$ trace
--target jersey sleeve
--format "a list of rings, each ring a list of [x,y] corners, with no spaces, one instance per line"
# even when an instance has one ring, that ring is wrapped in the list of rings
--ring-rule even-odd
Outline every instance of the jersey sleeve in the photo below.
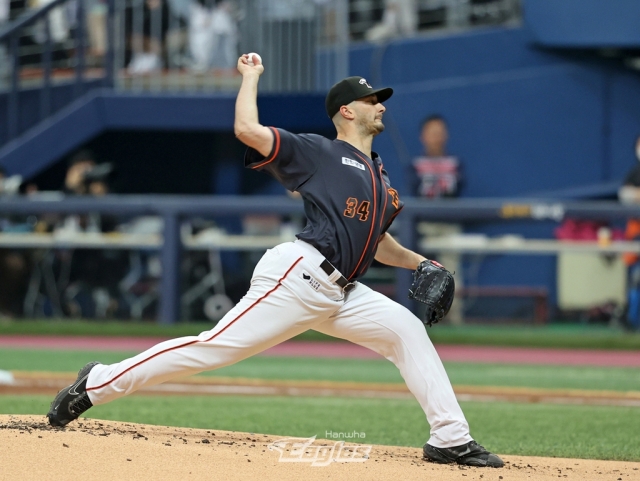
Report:
[[[316,144],[310,136],[291,133],[285,130],[269,127],[274,135],[274,141],[272,150],[266,158],[253,148],[248,148],[244,158],[245,167],[255,170],[261,170],[270,174],[288,190],[294,191],[312,177],[317,170],[317,165],[314,159],[314,153],[317,149]]]
[[[388,230],[397,216],[404,207],[404,202],[400,198],[396,190],[394,189],[390,189],[391,190],[395,191],[395,197],[396,203],[393,202],[394,197],[392,197],[392,204],[395,210],[394,212],[384,225],[380,233],[380,236],[384,235]],[[383,180],[387,187],[390,188],[391,186],[389,177],[387,171],[383,168],[381,172]],[[390,193],[388,189],[388,195]]]

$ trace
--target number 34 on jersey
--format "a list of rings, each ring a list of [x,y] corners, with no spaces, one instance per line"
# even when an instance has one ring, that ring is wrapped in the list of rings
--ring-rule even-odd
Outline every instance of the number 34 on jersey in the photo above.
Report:
[[[346,201],[346,208],[343,213],[344,217],[354,218],[357,214],[359,220],[364,222],[368,219],[369,215],[370,206],[370,202],[366,200],[359,202],[357,198],[353,197],[349,197]]]
[[[354,197],[349,197],[346,201],[346,207],[343,213],[344,217],[354,218],[357,214],[359,220],[364,222],[368,219],[370,210],[370,201],[366,200],[360,201]],[[399,199],[397,191],[389,187],[388,191],[392,198],[392,203],[397,209],[399,205]]]

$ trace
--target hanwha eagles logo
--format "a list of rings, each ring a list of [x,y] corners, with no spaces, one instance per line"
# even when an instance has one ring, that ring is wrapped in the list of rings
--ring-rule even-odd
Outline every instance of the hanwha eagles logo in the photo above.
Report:
[[[368,83],[366,79],[362,78],[359,80],[359,84],[364,85],[365,85],[369,88],[372,88],[372,86]]]

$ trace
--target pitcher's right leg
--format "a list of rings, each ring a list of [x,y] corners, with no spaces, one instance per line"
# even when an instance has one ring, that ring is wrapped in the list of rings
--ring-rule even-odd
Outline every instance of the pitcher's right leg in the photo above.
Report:
[[[158,384],[177,377],[182,377],[229,365],[258,353],[308,329],[307,323],[322,315],[321,310],[304,303],[283,283],[302,261],[302,256],[296,259],[270,252],[258,263],[249,293],[211,330],[203,332],[198,336],[181,338],[165,341],[134,357],[112,365],[97,365],[91,370],[87,383],[87,391],[93,404],[102,404],[131,393],[143,387]]]
[[[172,379],[226,366],[251,356],[322,323],[340,308],[344,301],[340,287],[328,280],[328,275],[320,267],[322,256],[312,248],[299,243],[288,242],[267,251],[256,267],[249,292],[213,329],[194,337],[187,337],[165,341],[134,357],[112,365],[97,365],[81,370],[81,379],[55,397],[65,403],[53,403],[48,415],[51,425],[64,425],[95,404],[103,404],[134,392],[142,387],[158,384]]]

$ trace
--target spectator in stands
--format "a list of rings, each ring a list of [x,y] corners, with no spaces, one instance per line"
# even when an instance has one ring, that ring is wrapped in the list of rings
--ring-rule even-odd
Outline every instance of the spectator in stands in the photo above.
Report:
[[[0,25],[1,25],[7,22],[9,18],[9,14],[10,0],[0,0]]]
[[[108,163],[97,164],[94,153],[89,150],[81,150],[71,158],[65,178],[65,184],[63,190],[66,194],[73,195],[105,195],[110,191],[108,182],[112,172],[113,168],[112,164]]]
[[[8,84],[8,80],[10,72],[10,64],[6,48],[4,44],[0,44],[0,88],[4,88]],[[9,10],[10,0],[0,0],[0,30],[4,24],[8,22],[10,9]]]
[[[189,33],[189,48],[193,62],[192,66],[193,70],[202,72],[211,68],[220,69],[235,69],[238,55],[238,30],[234,15],[233,4],[227,0],[216,0],[212,6],[207,6],[206,0],[199,0],[191,3],[190,8]]]
[[[126,253],[116,250],[98,250],[79,249],[61,252],[59,258],[61,265],[69,269],[69,282],[67,286],[62,286],[64,293],[63,303],[69,315],[87,317],[112,317],[119,306],[117,300],[119,296],[118,283],[125,275],[127,266]],[[71,158],[65,179],[63,191],[69,195],[82,195],[101,196],[109,193],[109,179],[112,169],[111,164],[97,162],[94,153],[88,150],[82,150]],[[114,217],[107,215],[93,213],[85,215],[72,215],[65,217],[56,230],[62,235],[73,235],[79,232],[105,233],[116,231],[117,223]]]
[[[627,326],[634,330],[640,330],[640,256],[636,253],[627,253],[624,257],[625,262],[629,268],[629,279],[627,312],[625,321]],[[620,201],[625,204],[640,204],[640,136],[638,136],[635,143],[635,153],[638,163],[630,170],[618,192]],[[627,240],[640,240],[640,219],[628,219],[625,235]]]
[[[50,39],[55,43],[60,43],[66,41],[70,35],[70,20],[63,6],[52,9],[48,15]],[[34,28],[34,39],[39,44],[44,44],[46,40],[45,28],[44,21],[39,21]],[[27,4],[34,9],[39,9],[49,4],[52,0],[32,0]]]
[[[164,51],[163,46],[169,27],[169,8],[167,0],[134,0],[131,5],[126,8],[125,15],[125,34],[131,53],[131,59],[127,68],[128,73],[132,75],[141,75],[160,70],[163,66],[162,56]]]
[[[458,197],[462,183],[461,165],[457,157],[448,155],[447,151],[448,133],[447,123],[441,115],[436,114],[428,117],[422,122],[420,133],[420,140],[424,150],[423,155],[415,158],[412,163],[412,171],[409,176],[411,180],[411,194],[426,198]]]
[[[82,150],[74,155],[70,160],[68,169],[65,177],[65,181],[63,191],[68,194],[84,195],[88,193],[89,183],[85,181],[85,174],[95,167],[96,163],[93,152],[87,150]]]
[[[461,172],[460,163],[457,157],[449,155],[447,151],[448,133],[447,123],[442,115],[434,114],[424,119],[421,125],[419,138],[423,148],[423,155],[416,157],[411,164],[408,174],[410,191],[412,195],[428,199],[436,199],[456,197],[460,194],[461,180]],[[455,236],[461,233],[462,229],[459,224],[426,222],[422,222],[417,226],[420,234],[427,237]],[[449,270],[455,273],[456,289],[461,290],[463,283],[459,254],[440,254],[437,259]],[[462,302],[458,296],[449,313],[448,318],[452,323],[457,324],[462,323]]]
[[[28,287],[29,269],[29,258],[27,253],[17,249],[0,249],[0,318],[12,318],[22,316],[23,302]]]
[[[382,21],[367,31],[365,35],[366,39],[373,42],[388,40],[400,36],[410,36],[414,34],[417,28],[418,20],[418,13],[416,0],[385,0],[385,6]]]
[[[92,59],[97,65],[102,62],[107,49],[107,32],[106,28],[108,8],[107,0],[87,0],[87,26],[89,42],[89,59]]]
[[[22,302],[26,292],[28,280],[28,266],[29,262],[28,253],[18,249],[0,249],[0,318],[11,318],[20,316],[22,312]],[[10,195],[14,193],[14,189],[5,189],[4,187],[8,179],[4,168],[0,167],[0,196],[5,195]],[[4,232],[11,231],[18,226],[12,218],[6,217],[0,219],[0,231]],[[22,230],[22,223],[18,227]]]

